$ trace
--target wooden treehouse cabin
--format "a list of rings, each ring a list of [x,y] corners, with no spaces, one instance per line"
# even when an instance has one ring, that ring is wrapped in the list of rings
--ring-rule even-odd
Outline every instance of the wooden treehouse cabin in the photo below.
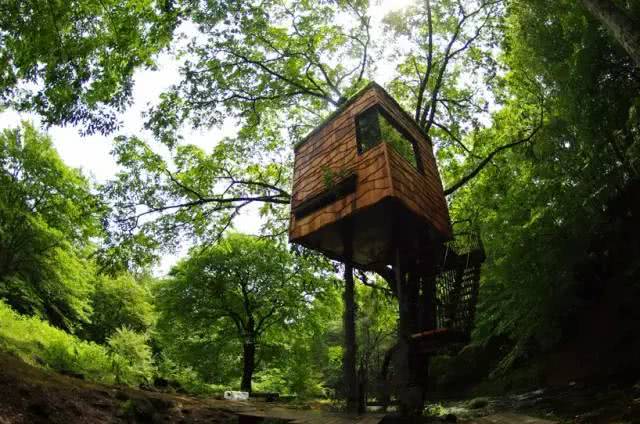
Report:
[[[414,310],[407,317],[411,338],[423,353],[433,352],[439,346],[462,342],[468,338],[476,304],[480,264],[484,255],[467,242],[461,249],[453,239],[452,227],[444,194],[430,139],[403,108],[379,85],[371,83],[346,102],[295,147],[295,155],[289,235],[290,241],[320,252],[333,259],[350,264],[359,269],[383,272],[396,271],[396,295],[401,290],[412,293],[407,301]]]
[[[394,263],[392,245],[401,244],[407,247],[404,251],[417,253],[427,248],[426,243],[444,242],[452,238],[450,219],[430,140],[415,122],[384,89],[372,82],[349,100],[295,147],[295,156],[289,237],[290,241],[321,252],[334,259],[350,263],[361,269],[374,270]]]

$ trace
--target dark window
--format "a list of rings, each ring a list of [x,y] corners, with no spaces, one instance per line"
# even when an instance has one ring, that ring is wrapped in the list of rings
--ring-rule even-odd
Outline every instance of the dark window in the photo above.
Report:
[[[377,145],[381,141],[378,109],[374,107],[366,110],[357,117],[357,131],[358,147],[359,153],[362,153]]]
[[[390,145],[403,157],[413,165],[416,169],[421,170],[420,165],[417,160],[416,149],[415,144],[385,112],[380,107],[371,107],[356,117],[356,126],[358,146],[359,153],[362,153],[384,141]]]

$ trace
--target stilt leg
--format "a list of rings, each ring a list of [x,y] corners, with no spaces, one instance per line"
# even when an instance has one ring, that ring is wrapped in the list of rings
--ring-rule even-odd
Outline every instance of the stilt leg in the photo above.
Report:
[[[357,351],[356,330],[356,316],[355,285],[353,275],[353,268],[351,264],[353,247],[352,232],[351,222],[344,225],[343,234],[344,252],[346,260],[344,272],[344,280],[345,286],[343,295],[344,305],[343,317],[344,335],[343,375],[346,398],[346,409],[350,412],[357,412],[360,408],[359,404],[357,372],[356,369]]]
[[[398,396],[401,415],[410,417],[421,415],[424,403],[424,391],[422,374],[425,372],[422,355],[410,345],[410,336],[416,331],[418,324],[418,311],[417,304],[418,294],[415,274],[410,278],[406,264],[402,257],[401,251],[397,247],[395,255],[395,275],[399,305],[398,364],[398,376],[400,382]]]

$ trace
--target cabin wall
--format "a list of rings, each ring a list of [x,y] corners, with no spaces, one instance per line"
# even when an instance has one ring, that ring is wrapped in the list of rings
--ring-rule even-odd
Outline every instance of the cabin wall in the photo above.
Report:
[[[344,171],[358,173],[356,191],[321,209],[299,219],[291,215],[290,240],[300,238],[324,226],[349,215],[357,209],[369,206],[391,194],[390,180],[384,151],[382,144],[358,156],[355,123],[355,119],[358,114],[377,103],[377,95],[375,91],[368,91],[345,109],[339,116],[315,133],[302,145],[296,151],[294,167],[292,210],[304,201],[326,190],[325,173],[327,169],[337,173]]]
[[[376,90],[378,101],[393,118],[399,124],[407,131],[418,144],[419,155],[423,166],[424,174],[421,174],[398,153],[393,148],[389,148],[389,158],[392,177],[393,195],[397,197],[415,213],[424,217],[446,238],[451,238],[452,234],[448,208],[444,197],[443,188],[430,140],[421,131],[417,129],[413,120],[404,113],[398,104],[381,90]]]
[[[314,196],[327,190],[325,179],[326,169],[336,173],[353,171],[357,173],[356,191],[327,206],[298,219],[291,214],[290,240],[299,239],[358,210],[372,205],[389,196],[395,196],[408,208],[428,221],[447,239],[451,236],[449,216],[438,171],[430,142],[393,100],[380,88],[373,86],[335,117],[311,135],[296,151],[294,166],[292,209]],[[415,168],[384,142],[358,156],[355,119],[358,114],[376,104],[380,105],[417,141],[425,175],[420,175]]]

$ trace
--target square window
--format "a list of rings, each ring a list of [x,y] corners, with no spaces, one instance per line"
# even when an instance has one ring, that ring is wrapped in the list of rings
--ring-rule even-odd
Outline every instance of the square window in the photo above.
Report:
[[[356,120],[358,147],[359,153],[363,153],[380,143],[381,139],[378,108],[374,107],[368,109],[359,115]]]
[[[407,136],[394,121],[387,116],[381,108],[377,107],[371,107],[356,117],[356,126],[358,149],[359,154],[363,153],[382,142],[386,142],[390,145],[415,168],[422,172],[420,165],[417,159],[417,150],[414,141]]]
[[[414,168],[418,168],[415,151],[414,143],[408,139],[392,124],[387,120],[385,116],[381,114],[379,119],[380,133],[381,140],[389,144],[403,157],[411,163]]]

